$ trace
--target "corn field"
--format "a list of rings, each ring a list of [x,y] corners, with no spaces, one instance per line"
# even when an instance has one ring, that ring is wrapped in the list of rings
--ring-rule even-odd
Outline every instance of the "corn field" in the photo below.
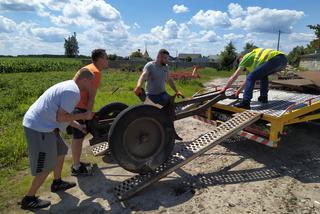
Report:
[[[62,71],[75,71],[81,67],[82,65],[81,59],[61,58],[41,58],[21,57],[2,57],[4,58],[0,58],[0,73],[11,73],[34,72],[41,72]]]

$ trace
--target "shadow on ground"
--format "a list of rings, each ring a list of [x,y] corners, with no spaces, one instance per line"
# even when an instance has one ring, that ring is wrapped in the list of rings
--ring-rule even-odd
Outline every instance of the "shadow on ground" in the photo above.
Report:
[[[267,147],[244,139],[239,137],[231,137],[220,145],[242,157],[241,159],[223,168],[222,170],[213,172],[206,172],[195,175],[191,175],[180,168],[175,172],[181,177],[174,177],[170,174],[166,180],[157,182],[127,201],[121,202],[113,195],[113,187],[120,183],[116,180],[117,176],[131,176],[117,166],[111,156],[106,156],[101,159],[109,165],[106,167],[96,167],[95,175],[91,177],[79,177],[78,182],[81,196],[75,196],[69,193],[59,193],[61,200],[59,203],[52,205],[48,211],[40,211],[37,213],[130,213],[133,211],[149,211],[176,206],[182,204],[191,199],[198,190],[209,186],[233,184],[266,180],[272,179],[284,176],[289,176],[304,183],[320,183],[320,126],[317,124],[306,123],[290,127],[290,132],[288,136],[284,138],[277,149]],[[252,159],[264,165],[260,168],[243,170],[230,170],[247,159]],[[224,155],[222,154],[208,153],[204,155]]]

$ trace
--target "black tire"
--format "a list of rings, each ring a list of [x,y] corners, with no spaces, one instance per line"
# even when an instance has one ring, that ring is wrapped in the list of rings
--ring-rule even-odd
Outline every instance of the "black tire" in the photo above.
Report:
[[[173,149],[175,137],[172,122],[164,111],[154,106],[141,104],[143,105],[132,106],[126,109],[117,116],[112,125],[109,132],[109,144],[111,153],[120,166],[129,171],[142,174],[152,171],[162,164],[166,160],[167,160]]]
[[[110,126],[103,127],[99,127],[98,125],[98,121],[103,119],[107,119],[116,118],[117,115],[119,114],[128,107],[127,105],[119,102],[112,102],[114,103],[110,103],[99,109],[96,113],[95,119],[91,120],[86,122],[88,132],[92,134],[94,136],[100,137],[102,136],[106,136],[109,132]]]

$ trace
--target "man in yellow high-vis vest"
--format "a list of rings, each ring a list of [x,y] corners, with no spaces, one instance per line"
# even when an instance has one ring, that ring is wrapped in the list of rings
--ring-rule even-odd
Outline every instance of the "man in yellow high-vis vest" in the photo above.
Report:
[[[239,65],[237,69],[234,73],[229,79],[226,86],[220,92],[225,92],[233,83],[244,70],[250,71],[246,78],[246,81],[236,90],[235,95],[238,96],[244,87],[243,101],[238,104],[234,106],[246,109],[250,109],[250,102],[252,98],[253,91],[256,80],[260,80],[260,96],[258,99],[259,102],[264,103],[268,103],[268,76],[282,70],[286,67],[288,61],[285,55],[281,52],[276,50],[270,49],[255,48],[248,53],[242,54],[238,57],[237,61]]]

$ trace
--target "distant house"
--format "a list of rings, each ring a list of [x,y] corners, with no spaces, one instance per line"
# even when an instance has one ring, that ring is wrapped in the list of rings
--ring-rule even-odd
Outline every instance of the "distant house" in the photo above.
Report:
[[[192,54],[184,53],[180,53],[178,56],[178,60],[183,61],[187,61],[189,57],[190,59],[191,57],[191,61],[194,62],[195,62],[203,57],[202,56],[201,54]]]
[[[309,54],[300,56],[300,60],[299,67],[303,68],[307,70],[314,71],[320,71],[320,49],[317,49],[315,53],[313,54]]]
[[[219,55],[209,55],[208,58],[209,62],[214,62],[219,63],[220,59],[219,60]]]

